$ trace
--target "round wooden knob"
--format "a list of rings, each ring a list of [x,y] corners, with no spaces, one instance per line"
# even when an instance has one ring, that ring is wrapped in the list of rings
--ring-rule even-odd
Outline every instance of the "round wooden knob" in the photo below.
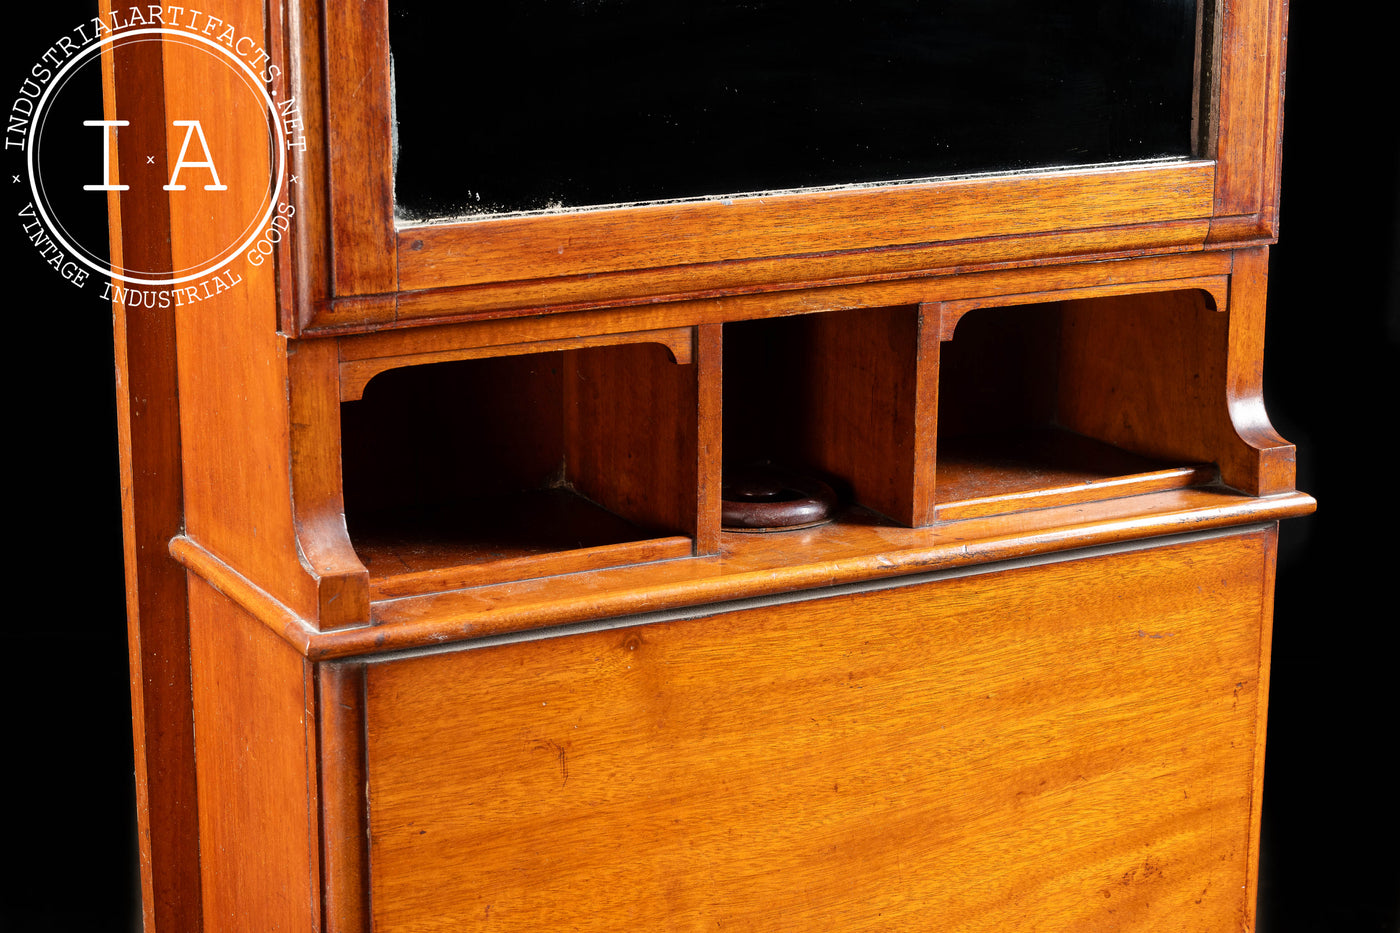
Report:
[[[834,514],[838,499],[834,489],[819,479],[764,462],[733,469],[726,469],[722,490],[722,525],[725,530],[743,532],[763,532],[784,531],[810,527],[830,521]]]

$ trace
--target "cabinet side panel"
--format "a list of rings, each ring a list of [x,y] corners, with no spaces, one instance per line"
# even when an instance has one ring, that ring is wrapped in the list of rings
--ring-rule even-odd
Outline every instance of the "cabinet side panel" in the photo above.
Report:
[[[184,572],[168,553],[167,542],[184,529],[173,308],[128,308],[114,299],[113,312],[132,709],[143,920],[146,933],[200,933],[200,907],[196,794],[189,670],[189,643]],[[105,119],[129,121],[128,139],[163,140],[166,125],[162,87],[162,44],[136,43],[116,47],[103,56]],[[109,238],[114,266],[170,268],[168,239],[149,233],[169,227],[169,200],[145,190],[140,197],[109,193]],[[153,148],[159,176],[167,174],[163,148],[131,145],[117,139],[118,180],[136,176],[147,163],[145,148]],[[114,2],[103,0],[98,9],[109,16]]]
[[[1261,531],[692,619],[372,664],[367,671],[366,721],[374,930],[729,929],[776,931],[1238,930],[1247,922],[1265,563],[1271,558]]]
[[[198,786],[200,798],[201,865],[205,931],[293,931],[307,933],[316,927],[316,826],[309,768],[308,722],[312,712],[305,660],[275,633],[193,575],[190,579],[191,636]]]

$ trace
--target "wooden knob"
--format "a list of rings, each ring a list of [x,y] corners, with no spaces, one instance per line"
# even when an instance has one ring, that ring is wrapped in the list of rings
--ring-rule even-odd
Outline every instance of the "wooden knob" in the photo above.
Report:
[[[726,531],[763,532],[784,531],[810,527],[831,521],[839,499],[831,486],[817,478],[782,468],[767,461],[733,469],[726,469],[722,490],[722,525]]]

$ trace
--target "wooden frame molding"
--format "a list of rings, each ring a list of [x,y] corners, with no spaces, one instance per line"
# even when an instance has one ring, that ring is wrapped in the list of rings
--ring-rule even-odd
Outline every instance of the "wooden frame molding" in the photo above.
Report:
[[[960,268],[1000,251],[1021,264],[1271,242],[1276,228],[1282,64],[1286,47],[1286,0],[1212,1],[1203,64],[1221,69],[1206,90],[1205,160],[1118,165],[896,185],[724,198],[541,215],[489,217],[470,222],[395,226],[389,126],[392,121],[387,42],[388,0],[371,0],[351,12],[303,0],[289,0],[284,56],[298,96],[325,126],[325,149],[303,155],[298,166],[312,181],[299,201],[302,228],[296,248],[303,260],[295,314],[283,321],[293,333],[328,333],[348,328],[617,304],[618,298],[648,300],[738,288],[789,289],[842,272],[865,280],[909,273],[911,257],[922,272]],[[1018,211],[1015,206],[1032,202],[1037,211]]]

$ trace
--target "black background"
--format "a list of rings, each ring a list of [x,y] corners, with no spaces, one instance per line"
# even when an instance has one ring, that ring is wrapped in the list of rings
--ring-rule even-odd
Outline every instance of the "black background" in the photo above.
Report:
[[[1278,581],[1264,818],[1259,929],[1265,933],[1396,931],[1400,898],[1400,850],[1397,846],[1397,615],[1394,598],[1396,370],[1400,333],[1400,150],[1393,104],[1395,47],[1387,29],[1362,27],[1336,5],[1293,4],[1289,42],[1281,240],[1272,253],[1270,315],[1265,368],[1266,397],[1273,424],[1299,447],[1299,487],[1319,498],[1318,514],[1284,524]],[[79,294],[46,267],[20,232],[14,193],[0,235],[5,271],[6,409],[19,430],[7,433],[9,535],[4,679],[6,840],[12,859],[0,898],[0,931],[130,931],[139,921],[110,311],[91,288]],[[54,39],[88,14],[89,4],[65,1],[10,9],[0,81],[6,108],[30,65]],[[0,180],[17,192],[9,159]]]

